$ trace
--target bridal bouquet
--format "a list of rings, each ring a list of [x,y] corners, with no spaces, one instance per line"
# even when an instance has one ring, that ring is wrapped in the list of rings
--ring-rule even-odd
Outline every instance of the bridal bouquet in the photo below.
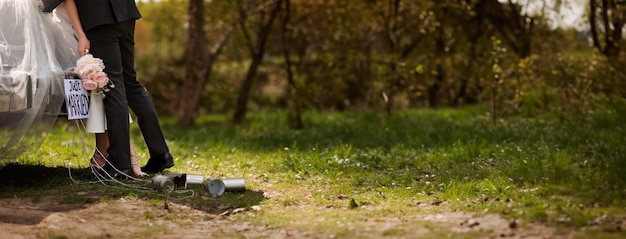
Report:
[[[82,79],[82,85],[85,90],[96,90],[96,94],[104,98],[105,97],[104,93],[108,91],[115,86],[112,82],[110,82],[108,77],[103,70],[105,67],[102,59],[93,57],[91,54],[86,54],[78,59],[76,63],[75,73]]]

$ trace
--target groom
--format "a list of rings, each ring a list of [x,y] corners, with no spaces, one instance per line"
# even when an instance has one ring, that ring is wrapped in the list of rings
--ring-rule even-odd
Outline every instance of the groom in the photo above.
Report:
[[[109,156],[108,160],[116,168],[125,173],[129,173],[131,169],[130,151],[129,112],[129,106],[138,118],[138,124],[148,148],[151,157],[147,163],[141,170],[146,173],[156,173],[174,166],[173,158],[165,141],[153,103],[147,91],[141,83],[137,81],[134,65],[134,37],[135,23],[141,16],[134,0],[74,0],[77,8],[82,27],[90,43],[89,53],[103,60],[105,67],[104,71],[115,85],[106,95],[104,101],[110,145],[107,151]],[[108,163],[104,169],[113,176],[117,176],[116,172]]]

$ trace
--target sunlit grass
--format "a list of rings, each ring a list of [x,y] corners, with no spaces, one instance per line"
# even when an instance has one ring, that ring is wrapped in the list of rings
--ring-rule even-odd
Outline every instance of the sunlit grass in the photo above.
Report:
[[[529,118],[510,116],[493,124],[486,108],[472,107],[458,109],[402,110],[389,117],[377,112],[308,113],[303,116],[307,127],[298,131],[287,129],[284,111],[269,111],[250,114],[244,126],[232,126],[224,115],[204,116],[197,120],[195,128],[188,130],[176,129],[174,118],[163,118],[162,122],[169,147],[175,157],[176,165],[172,171],[218,178],[244,177],[249,191],[243,194],[226,194],[218,200],[196,197],[188,200],[201,207],[219,210],[260,205],[263,209],[253,218],[242,216],[243,220],[249,220],[276,225],[287,225],[302,217],[333,218],[335,224],[370,217],[394,217],[450,209],[501,214],[507,217],[566,226],[582,227],[604,213],[619,219],[626,204],[626,120],[626,107],[599,106],[593,111],[571,114],[566,118],[548,113]],[[81,168],[86,167],[93,143],[91,135],[81,135],[73,125],[59,122],[38,152],[21,156],[18,164]],[[137,126],[132,125],[132,136],[143,164],[149,157]],[[51,187],[66,187],[61,176],[52,181]],[[328,221],[312,221],[320,228],[331,227]],[[384,235],[404,234],[402,229],[389,229]],[[339,236],[343,229],[335,228]]]

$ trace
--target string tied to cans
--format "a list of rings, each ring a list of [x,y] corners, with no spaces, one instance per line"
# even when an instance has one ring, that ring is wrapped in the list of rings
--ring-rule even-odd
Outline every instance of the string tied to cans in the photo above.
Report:
[[[230,178],[224,179],[210,178],[206,178],[202,175],[171,173],[169,172],[163,175],[155,175],[151,181],[153,189],[169,194],[175,190],[182,189],[195,188],[199,187],[206,191],[213,196],[220,196],[226,192],[242,192],[246,190],[245,183],[245,179],[241,178]]]

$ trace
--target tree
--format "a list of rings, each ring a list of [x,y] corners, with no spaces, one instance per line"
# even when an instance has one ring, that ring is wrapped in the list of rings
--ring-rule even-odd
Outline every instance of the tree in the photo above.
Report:
[[[135,42],[136,66],[140,80],[150,92],[156,108],[160,112],[165,112],[169,113],[178,111],[179,107],[177,106],[180,92],[184,77],[184,47],[187,37],[185,34],[181,34],[188,19],[187,15],[188,11],[188,4],[182,4],[176,0],[164,0],[156,2],[138,2],[138,6],[143,16],[141,20],[137,22],[137,27],[135,33]]]
[[[283,53],[285,64],[285,68],[287,80],[286,100],[287,102],[287,122],[289,127],[295,129],[302,129],[304,126],[301,115],[301,110],[300,97],[298,97],[298,87],[295,82],[294,71],[292,66],[293,64],[290,49],[288,46],[288,27],[290,19],[291,7],[291,0],[284,0],[285,4],[281,30],[281,40]]]
[[[273,5],[270,13],[266,20],[262,10],[260,16],[258,19],[261,25],[256,33],[256,41],[251,38],[249,32],[248,28],[243,21],[240,22],[241,28],[249,43],[248,46],[251,54],[252,60],[244,80],[240,88],[239,94],[233,118],[233,122],[236,124],[240,124],[244,119],[247,112],[247,106],[250,93],[259,66],[264,58],[266,42],[271,32],[274,21],[280,10],[282,2],[282,0],[270,0],[260,6],[264,8]]]
[[[521,8],[522,7],[510,0],[508,0],[506,4],[496,0],[479,0],[474,5],[477,14],[488,21],[498,32],[500,36],[517,55],[522,58],[529,56],[532,52],[533,28],[535,25],[535,19],[526,14],[522,14]]]
[[[187,128],[191,126],[195,118],[195,113],[200,101],[201,96],[205,91],[205,85],[207,84],[215,63],[220,55],[226,43],[229,39],[236,26],[246,18],[248,9],[249,9],[253,0],[248,0],[244,8],[240,10],[240,17],[235,19],[225,31],[221,39],[217,41],[214,47],[209,51],[206,45],[205,18],[204,7],[204,0],[190,0],[189,5],[189,16],[188,41],[185,50],[185,72],[186,76],[183,85],[181,94],[180,103],[182,114],[179,120],[178,125],[183,128]]]
[[[180,115],[179,125],[189,127],[197,115],[207,112],[226,113],[232,116],[232,122],[241,123],[253,105],[264,106],[268,103],[287,108],[289,126],[295,128],[302,127],[301,112],[312,108],[323,111],[333,110],[382,108],[388,114],[399,107],[442,106],[493,101],[489,94],[492,84],[493,40],[501,41],[500,49],[508,54],[498,62],[506,72],[499,80],[499,94],[502,100],[511,99],[524,79],[513,69],[518,63],[535,56],[546,57],[562,54],[573,46],[572,41],[580,41],[576,52],[587,57],[590,49],[575,31],[556,31],[546,18],[565,3],[533,1],[546,4],[539,11],[529,10],[524,0],[437,0],[425,1],[391,0],[338,1],[330,0],[259,0],[201,1],[193,0],[181,5],[179,1],[165,1],[151,4],[168,3],[167,7],[152,8],[154,16],[147,11],[145,20],[159,21],[137,28],[141,31],[152,29],[151,34],[137,39],[156,39],[158,43],[140,44],[138,51],[142,56],[138,61],[142,75],[160,94],[160,107],[168,106],[169,113]],[[620,40],[622,7],[614,4],[614,0],[590,0],[596,12],[590,18],[595,19],[594,45],[605,54],[617,54],[611,61],[616,71],[626,68],[618,66]],[[538,81],[556,78],[545,74],[552,65],[546,65],[546,71],[533,75]],[[246,2],[255,10],[244,11]],[[187,43],[183,54],[179,42]],[[186,15],[180,11],[189,11],[189,18],[181,21]],[[187,35],[179,33],[183,28]]]
[[[589,16],[590,30],[594,48],[595,48],[605,56],[610,57],[618,56],[621,50],[619,45],[622,39],[622,34],[625,23],[624,18],[624,9],[626,6],[618,7],[615,0],[589,0],[589,8],[590,6]]]

